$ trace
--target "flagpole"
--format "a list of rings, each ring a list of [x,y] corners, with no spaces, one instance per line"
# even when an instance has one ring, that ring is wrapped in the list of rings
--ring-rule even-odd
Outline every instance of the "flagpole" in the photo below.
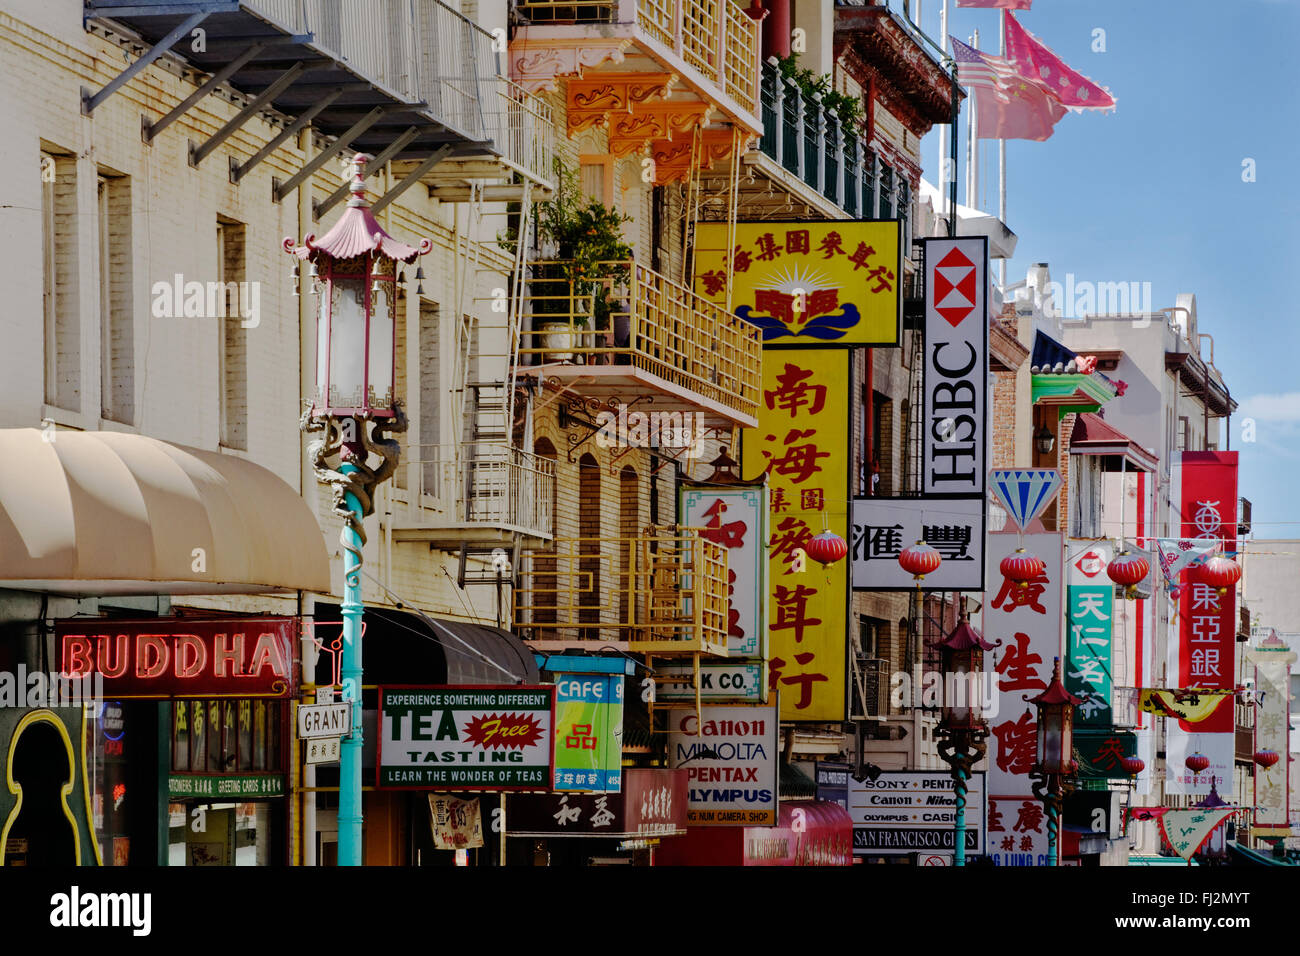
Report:
[[[956,175],[955,162],[950,162],[948,146],[948,128],[941,125],[939,131],[939,163],[940,177],[939,188],[944,197],[940,205],[946,217],[950,215],[948,208],[948,198],[950,191],[948,180]],[[949,54],[948,29],[949,0],[942,0],[940,12],[940,37],[941,51],[945,54]],[[957,129],[955,122],[952,127],[952,134],[956,143]],[[952,67],[955,75],[956,69],[955,63]],[[954,231],[950,230],[950,235],[955,235]],[[956,99],[954,89],[953,94]]]
[[[998,218],[1005,227],[1007,223],[1006,202],[1006,139],[998,139],[999,192],[999,211]],[[1005,295],[1007,279],[1007,261],[1005,257],[999,259],[999,289],[1001,294]],[[1000,55],[1005,58],[1007,54],[1006,18],[1010,15],[1008,11],[1003,11],[1001,35]]]
[[[977,91],[973,85],[970,90],[972,105],[971,113],[968,119],[968,139],[969,143],[967,187],[967,205],[973,208],[978,208],[979,165],[978,146],[978,109],[976,105]],[[971,44],[975,50],[979,50],[979,33],[977,28],[972,35]]]

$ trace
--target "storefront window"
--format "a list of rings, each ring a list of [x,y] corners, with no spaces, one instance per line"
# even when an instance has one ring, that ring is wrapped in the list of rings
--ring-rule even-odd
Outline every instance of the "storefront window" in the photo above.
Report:
[[[103,702],[97,713],[86,715],[90,719],[87,761],[90,778],[88,782],[91,794],[94,830],[100,845],[100,855],[105,866],[126,866],[131,858],[127,811],[127,748],[133,741],[126,709],[120,701]]]
[[[284,702],[246,699],[175,701],[173,705],[171,768],[173,772],[215,774],[245,771],[260,772],[281,770],[281,722],[285,706]]]
[[[278,808],[270,801],[224,802],[206,803],[189,801],[169,803],[169,842],[168,861],[170,866],[267,866],[275,862],[277,836],[272,818]]]

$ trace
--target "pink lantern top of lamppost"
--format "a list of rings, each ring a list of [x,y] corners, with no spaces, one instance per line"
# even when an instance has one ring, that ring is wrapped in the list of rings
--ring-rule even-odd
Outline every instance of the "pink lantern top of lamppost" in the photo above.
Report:
[[[380,226],[364,194],[364,166],[372,157],[358,153],[352,159],[351,197],[341,217],[322,238],[309,233],[299,247],[288,237],[283,242],[284,252],[311,263],[312,291],[321,294],[317,322],[316,389],[310,417],[344,418],[356,416],[382,418],[395,416],[395,310],[397,286],[402,282],[396,263],[409,263],[432,250],[432,241],[426,238],[416,247],[395,239]],[[423,270],[417,270],[416,279],[423,279]]]

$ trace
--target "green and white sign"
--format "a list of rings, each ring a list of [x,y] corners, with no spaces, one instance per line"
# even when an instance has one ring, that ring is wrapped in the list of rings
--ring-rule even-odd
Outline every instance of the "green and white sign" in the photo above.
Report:
[[[1112,633],[1113,587],[1108,583],[1097,585],[1070,585],[1067,589],[1067,612],[1068,618],[1067,649],[1068,657],[1064,673],[1066,689],[1083,700],[1076,710],[1075,723],[1082,726],[1109,726],[1112,722]]]
[[[191,775],[171,774],[168,779],[169,796],[173,798],[205,797],[247,800],[271,796],[282,796],[285,792],[285,775]]]
[[[554,707],[554,686],[489,686],[381,687],[379,691],[379,740],[376,771],[378,788],[458,790],[552,790]]]

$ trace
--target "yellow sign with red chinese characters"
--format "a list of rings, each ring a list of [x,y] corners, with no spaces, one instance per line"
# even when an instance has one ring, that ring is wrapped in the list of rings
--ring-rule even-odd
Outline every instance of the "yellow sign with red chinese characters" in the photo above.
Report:
[[[767,472],[769,487],[769,688],[780,691],[780,720],[830,721],[846,719],[847,612],[849,563],[843,559],[824,568],[803,553],[809,539],[827,529],[848,540],[850,353],[843,349],[766,349],[763,364],[763,392],[757,428],[745,430],[743,440],[743,474],[748,478]]]
[[[762,330],[765,345],[897,346],[901,321],[900,223],[892,221],[770,222],[736,223],[731,238],[728,223],[697,223],[693,285],[698,294],[726,308],[728,262],[732,268],[731,311]]]

